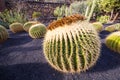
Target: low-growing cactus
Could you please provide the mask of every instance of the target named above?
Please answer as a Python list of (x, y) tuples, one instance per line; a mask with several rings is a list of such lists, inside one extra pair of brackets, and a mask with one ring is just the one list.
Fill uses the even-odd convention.
[(103, 26), (102, 23), (98, 22), (94, 22), (93, 25), (97, 31), (97, 32), (101, 32), (103, 30)]
[(0, 26), (0, 43), (5, 42), (3, 41), (7, 40), (8, 36), (9, 36), (7, 31), (6, 28), (1, 25)]
[(17, 23), (12, 23), (9, 27), (12, 32), (15, 33), (24, 31), (23, 26), (23, 24), (16, 22)]
[(39, 38), (44, 37), (45, 34), (47, 30), (45, 25), (40, 23), (38, 24), (36, 24), (31, 27), (30, 27), (29, 31), (29, 35), (33, 38)]
[(117, 23), (106, 27), (105, 30), (110, 32), (119, 31), (120, 31), (120, 23)]
[(83, 71), (85, 71), (94, 65), (99, 57), (100, 53), (100, 48), (101, 44), (100, 43), (100, 39), (97, 32), (93, 27), (93, 25), (86, 21), (84, 21), (84, 17), (78, 14), (74, 14), (74, 15), (62, 18), (62, 19), (55, 21), (51, 23), (50, 24), (47, 29), (48, 29), (46, 34), (45, 37), (43, 45), (44, 53), (45, 57), (50, 65), (57, 70), (66, 73), (77, 73)]
[(107, 36), (106, 40), (105, 38), (105, 43), (107, 47), (116, 52), (120, 53), (120, 31), (116, 31), (118, 32), (114, 32)]
[(35, 24), (36, 24), (40, 23), (36, 21), (28, 21), (30, 22), (26, 22), (23, 27), (23, 29), (27, 32), (28, 32), (31, 26)]

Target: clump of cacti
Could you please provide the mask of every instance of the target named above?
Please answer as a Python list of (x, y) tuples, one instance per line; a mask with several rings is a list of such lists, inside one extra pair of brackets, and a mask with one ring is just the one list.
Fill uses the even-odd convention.
[(103, 29), (103, 24), (99, 22), (94, 22), (93, 24), (94, 28), (98, 31), (96, 32), (101, 32)]
[(84, 20), (84, 17), (78, 14), (77, 14), (70, 16), (62, 18), (62, 19), (55, 21), (49, 24), (50, 25), (46, 28), (48, 29), (46, 34), (45, 37), (43, 45), (44, 53), (45, 57), (50, 65), (57, 70), (66, 73), (77, 73), (83, 71), (85, 71), (94, 65), (98, 59), (100, 54), (100, 49), (101, 45), (100, 43), (100, 39), (97, 32), (94, 28), (93, 25), (88, 22)]
[(39, 38), (44, 37), (45, 34), (47, 30), (45, 25), (41, 23), (37, 24), (36, 24), (31, 27), (30, 27), (29, 31), (29, 35), (33, 38)]
[(106, 27), (105, 30), (110, 32), (119, 31), (120, 31), (120, 23), (117, 23)]
[(16, 22), (17, 23), (12, 23), (9, 27), (12, 32), (15, 33), (24, 31), (23, 26), (23, 24)]
[(31, 26), (39, 23), (40, 22), (34, 21), (28, 21), (30, 22), (26, 22), (23, 27), (23, 29), (27, 32), (28, 32)]
[(6, 29), (6, 28), (1, 25), (0, 26), (0, 43), (4, 42), (6, 39), (7, 41), (7, 39), (9, 35)]
[(116, 31), (118, 32), (114, 32), (107, 36), (106, 40), (105, 38), (105, 43), (107, 47), (116, 52), (120, 53), (120, 31)]

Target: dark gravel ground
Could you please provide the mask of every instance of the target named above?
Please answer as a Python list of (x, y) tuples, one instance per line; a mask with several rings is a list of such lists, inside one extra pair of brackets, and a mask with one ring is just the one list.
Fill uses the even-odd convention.
[(110, 33), (103, 31), (100, 34), (102, 44), (101, 55), (95, 66), (88, 70), (88, 71), (73, 75), (71, 74), (64, 74), (57, 71), (52, 68), (51, 67), (46, 61), (43, 54), (42, 46), (43, 38), (39, 39), (31, 39), (27, 33), (25, 32), (14, 34), (13, 33), (9, 31), (10, 35), (10, 37), (6, 42), (1, 45), (0, 46), (0, 80), (120, 80), (120, 56), (119, 54), (112, 51), (105, 46), (104, 41), (105, 37)]

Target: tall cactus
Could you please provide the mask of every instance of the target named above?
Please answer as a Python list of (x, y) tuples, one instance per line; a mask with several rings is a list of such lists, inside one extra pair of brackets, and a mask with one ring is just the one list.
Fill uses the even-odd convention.
[(15, 33), (24, 31), (23, 26), (23, 24), (16, 22), (17, 23), (12, 23), (9, 27), (12, 32)]
[(36, 24), (31, 27), (30, 26), (29, 33), (30, 37), (35, 38), (39, 38), (44, 37), (45, 34), (47, 30), (45, 25), (41, 23), (37, 24)]
[(107, 47), (116, 52), (120, 53), (120, 31), (116, 31), (118, 32), (114, 32), (109, 35), (108, 36), (105, 40), (105, 43)]
[(74, 14), (76, 15), (69, 16), (53, 22), (48, 26), (48, 30), (45, 36), (44, 42), (43, 46), (44, 52), (45, 57), (50, 65), (57, 70), (66, 73), (75, 73), (87, 70), (88, 69), (94, 65), (99, 57), (100, 53), (100, 40), (98, 34), (95, 29), (94, 29), (92, 24), (91, 24), (86, 21), (84, 21), (84, 17), (78, 14)]
[(1, 24), (0, 27), (0, 43), (4, 42), (6, 39), (7, 41), (7, 39), (9, 35), (6, 29), (7, 28), (4, 28)]

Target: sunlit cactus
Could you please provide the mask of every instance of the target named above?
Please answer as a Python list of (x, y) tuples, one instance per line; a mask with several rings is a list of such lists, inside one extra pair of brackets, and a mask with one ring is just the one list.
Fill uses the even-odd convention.
[(55, 21), (51, 23), (50, 24), (47, 29), (48, 29), (47, 33), (46, 33), (43, 45), (44, 53), (45, 57), (50, 65), (57, 70), (66, 73), (78, 73), (82, 71), (85, 71), (94, 65), (98, 59), (100, 54), (100, 49), (101, 45), (100, 43), (100, 39), (97, 32), (93, 27), (93, 25), (88, 22), (84, 21), (84, 17), (78, 14), (77, 14), (70, 16), (62, 18), (62, 19)]
[(17, 23), (12, 23), (9, 27), (12, 32), (15, 33), (24, 31), (23, 26), (23, 24), (16, 22)]
[(106, 40), (105, 38), (105, 43), (107, 47), (116, 52), (120, 53), (120, 31), (116, 31), (118, 32), (114, 32), (107, 36)]
[(96, 32), (101, 32), (103, 29), (103, 24), (99, 22), (94, 22), (93, 24), (94, 28), (98, 31)]
[(6, 29), (6, 28), (1, 25), (0, 26), (0, 43), (2, 43), (7, 40), (9, 35)]
[(30, 26), (29, 33), (30, 37), (35, 38), (39, 38), (44, 37), (45, 34), (47, 30), (45, 25), (40, 23), (38, 24), (36, 24), (31, 27)]
[(28, 32), (31, 26), (39, 23), (38, 21), (29, 21), (25, 23), (23, 27), (23, 29), (27, 32)]

